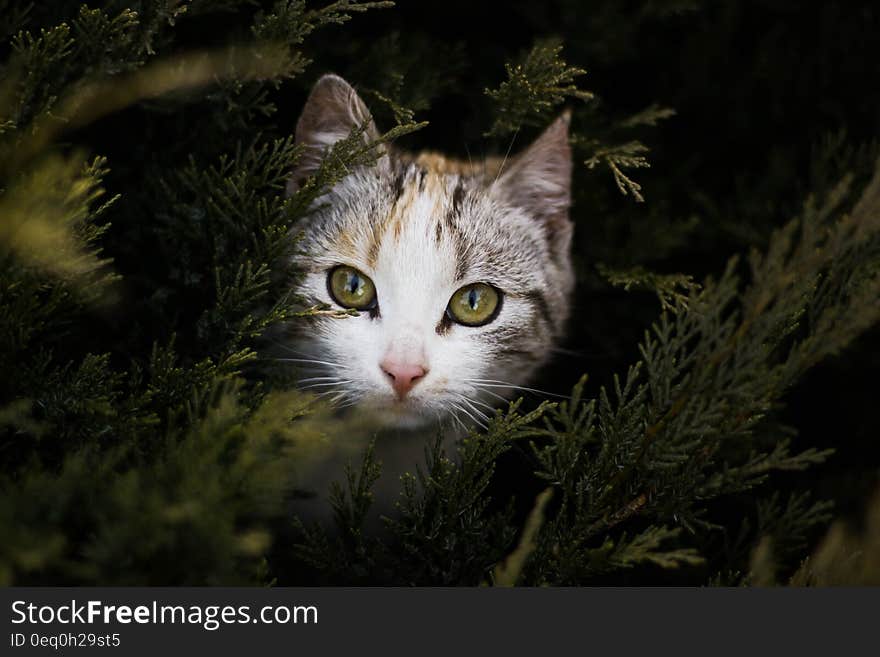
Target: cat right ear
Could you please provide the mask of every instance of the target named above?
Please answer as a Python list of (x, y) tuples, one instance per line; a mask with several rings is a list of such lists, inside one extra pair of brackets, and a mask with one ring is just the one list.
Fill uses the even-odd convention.
[(568, 212), (571, 202), (572, 156), (568, 132), (571, 113), (565, 112), (558, 118), (525, 150), (510, 160), (500, 173), (492, 186), (501, 197), (526, 210), (546, 227), (550, 235), (561, 233), (564, 237), (570, 233)]
[[(320, 78), (313, 88), (305, 104), (296, 127), (296, 143), (303, 146), (303, 152), (298, 161), (287, 186), (288, 195), (296, 192), (303, 180), (317, 171), (323, 159), (334, 144), (350, 135), (352, 131), (365, 126), (363, 137), (366, 144), (379, 138), (380, 134), (367, 107), (352, 86), (339, 76), (328, 73)], [(379, 146), (381, 153), (377, 166), (383, 166), (387, 160), (384, 146)]]

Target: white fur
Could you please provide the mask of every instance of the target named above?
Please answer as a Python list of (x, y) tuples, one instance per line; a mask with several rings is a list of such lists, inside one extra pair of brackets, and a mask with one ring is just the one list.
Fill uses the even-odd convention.
[[(367, 314), (321, 321), (317, 332), (308, 338), (308, 352), (335, 365), (328, 371), (348, 382), (344, 387), (364, 405), (383, 411), (390, 422), (405, 425), (447, 414), (460, 399), (459, 395), (482, 401), (493, 397), (483, 394), (466, 379), (475, 378), (504, 380), (504, 375), (514, 375), (499, 363), (478, 336), (506, 324), (520, 324), (534, 309), (514, 294), (505, 296), (499, 316), (486, 327), (451, 326), (442, 336), (437, 330), (452, 294), (465, 284), (486, 281), (515, 292), (521, 281), (477, 259), (465, 281), (455, 278), (456, 244), (451, 237), (435, 241), (436, 211), (445, 206), (442, 198), (426, 193), (417, 196), (405, 218), (399, 237), (385, 236), (374, 265), (370, 267), (365, 252), (353, 256), (331, 248), (312, 261), (319, 269), (308, 274), (298, 292), (305, 296), (333, 304), (327, 293), (326, 271), (339, 264), (351, 265), (373, 279), (379, 300), (380, 316), (374, 320)], [(397, 400), (388, 378), (378, 366), (389, 354), (423, 360), (428, 370), (402, 403)], [(509, 228), (527, 234), (533, 232), (527, 218), (512, 213)], [(371, 235), (348, 235), (364, 244)], [(461, 405), (476, 416), (474, 409)]]

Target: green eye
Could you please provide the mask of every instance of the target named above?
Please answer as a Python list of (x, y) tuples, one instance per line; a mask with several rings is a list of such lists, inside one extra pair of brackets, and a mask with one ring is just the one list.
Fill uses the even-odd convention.
[(483, 283), (474, 283), (462, 287), (452, 295), (448, 305), (447, 314), (453, 321), (466, 326), (482, 326), (494, 320), (500, 310), (501, 302), (501, 293), (490, 285)]
[(374, 284), (368, 277), (352, 267), (346, 266), (338, 266), (329, 272), (328, 279), (328, 290), (334, 301), (344, 308), (350, 308), (360, 310), (367, 310), (375, 306), (376, 300), (376, 292)]

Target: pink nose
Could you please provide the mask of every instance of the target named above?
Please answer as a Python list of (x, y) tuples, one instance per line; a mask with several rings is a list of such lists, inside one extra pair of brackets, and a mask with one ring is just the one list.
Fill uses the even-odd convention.
[(389, 378), (392, 386), (400, 399), (403, 399), (419, 380), (426, 374), (427, 370), (420, 365), (412, 363), (400, 362), (393, 361), (386, 358), (380, 364), (381, 369)]

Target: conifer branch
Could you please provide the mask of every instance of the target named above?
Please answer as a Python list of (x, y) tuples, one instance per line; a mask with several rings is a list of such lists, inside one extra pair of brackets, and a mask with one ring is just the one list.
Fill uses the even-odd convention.
[(587, 73), (584, 69), (570, 66), (560, 58), (562, 44), (551, 40), (536, 43), (518, 64), (506, 64), (508, 79), (495, 90), (487, 89), (483, 92), (497, 104), (496, 120), (486, 136), (500, 136), (516, 132), (523, 126), (539, 126), (547, 122), (552, 111), (569, 97), (587, 101), (593, 99), (593, 93), (578, 88), (573, 80)]

